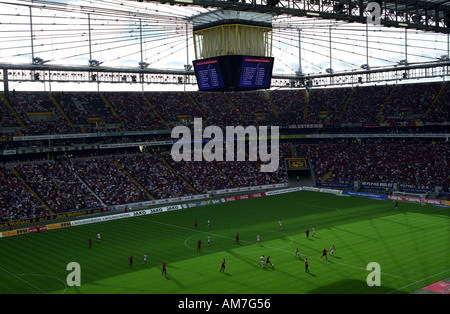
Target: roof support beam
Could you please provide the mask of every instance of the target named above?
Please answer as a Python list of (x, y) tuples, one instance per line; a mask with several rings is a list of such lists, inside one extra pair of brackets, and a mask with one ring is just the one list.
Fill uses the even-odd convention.
[(442, 33), (450, 33), (450, 2), (444, 2), (440, 3), (432, 1), (420, 0), (368, 0), (281, 0), (274, 6), (268, 5), (268, 0), (254, 0), (250, 1), (242, 0), (127, 0), (130, 1), (138, 1), (155, 2), (163, 4), (178, 5), (190, 5), (215, 8), (259, 12), (266, 13), (270, 12), (274, 15), (280, 15), (284, 14), (293, 16), (310, 17), (312, 13), (319, 18), (341, 20), (352, 22), (366, 23), (368, 12), (365, 10), (369, 2), (377, 2), (381, 4), (381, 24), (392, 27), (405, 27), (405, 25), (410, 28), (430, 31)]

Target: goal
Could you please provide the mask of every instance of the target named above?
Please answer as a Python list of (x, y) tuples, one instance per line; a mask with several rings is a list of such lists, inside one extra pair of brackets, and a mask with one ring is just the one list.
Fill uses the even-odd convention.
[(397, 191), (393, 191), (392, 194), (391, 198), (394, 202), (397, 201), (403, 201), (415, 203), (419, 203), (423, 205), (427, 204), (426, 203), (425, 198), (426, 198), (426, 194), (425, 192), (421, 193), (411, 192)]
[(419, 193), (415, 192), (410, 192), (398, 191), (394, 191), (393, 190), (392, 195), (400, 196), (411, 197), (422, 198), (426, 198), (426, 193), (424, 192)]

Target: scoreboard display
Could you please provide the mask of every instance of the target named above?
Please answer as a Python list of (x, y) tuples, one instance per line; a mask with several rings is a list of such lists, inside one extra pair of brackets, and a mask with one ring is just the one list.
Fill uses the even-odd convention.
[(263, 89), (270, 88), (274, 57), (265, 57), (234, 55), (229, 55), (193, 61), (193, 64), (199, 90), (202, 91), (237, 91)]
[(225, 88), (223, 75), (220, 64), (218, 58), (211, 59), (194, 61), (193, 63), (199, 89), (200, 90), (213, 90), (215, 89), (220, 90)]
[(270, 83), (272, 74), (273, 62), (273, 58), (249, 57), (242, 57), (242, 63), (240, 73), (239, 88), (249, 88), (258, 89), (260, 88), (265, 89), (270, 87)]

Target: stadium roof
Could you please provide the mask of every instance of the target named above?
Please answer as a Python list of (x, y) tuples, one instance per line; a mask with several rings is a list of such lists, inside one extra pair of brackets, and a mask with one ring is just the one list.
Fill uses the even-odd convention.
[(237, 1), (229, 0), (136, 0), (140, 2), (144, 1), (148, 2), (167, 3), (172, 5), (182, 3), (186, 5), (227, 9), (261, 12), (265, 13), (270, 12), (275, 15), (287, 14), (293, 16), (311, 16), (323, 18), (365, 23), (368, 15), (367, 6), (371, 3), (376, 3), (380, 5), (380, 11), (381, 22), (383, 25), (396, 27), (408, 27), (445, 33), (449, 33), (450, 15), (450, 1), (436, 0), (248, 0)]
[(432, 64), (441, 61), (448, 61), (450, 45), (446, 18), (450, 16), (450, 1), (428, 0), (407, 1), (403, 0), (388, 0), (381, 2), (381, 25), (367, 24), (369, 13), (366, 9), (368, 0), (320, 0), (280, 1), (276, 6), (268, 6), (266, 0), (243, 1), (201, 0), (133, 1), (99, 0), (95, 1), (81, 0), (28, 0), (0, 1), (0, 46), (0, 67), (20, 69), (21, 65), (28, 69), (30, 65), (50, 67), (128, 69), (152, 68), (153, 73), (182, 73), (194, 58), (192, 38), (192, 17), (227, 8), (271, 12), (273, 29), (274, 76), (294, 76), (299, 73), (307, 75), (326, 75), (332, 72), (371, 70), (409, 65)]

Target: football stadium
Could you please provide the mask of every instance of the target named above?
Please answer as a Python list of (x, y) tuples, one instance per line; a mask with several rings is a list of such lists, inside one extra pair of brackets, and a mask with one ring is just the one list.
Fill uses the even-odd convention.
[[(0, 133), (0, 294), (143, 294), (179, 296), (172, 309), (270, 309), (275, 295), (352, 294), (449, 294), (450, 286), (450, 2), (437, 0), (121, 0), (21, 0), (0, 2)], [(211, 294), (231, 296), (214, 303), (206, 300)]]

